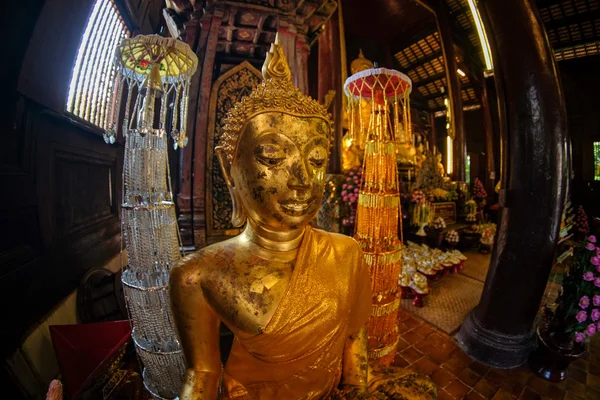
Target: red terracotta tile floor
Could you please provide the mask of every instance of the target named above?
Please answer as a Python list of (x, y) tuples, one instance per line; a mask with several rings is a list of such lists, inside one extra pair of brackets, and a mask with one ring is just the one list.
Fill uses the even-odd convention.
[(401, 367), (410, 367), (416, 369), (429, 376), (438, 388), (438, 400), (462, 399), (475, 400), (486, 399), (501, 400), (508, 399), (589, 400), (600, 400), (600, 338), (591, 342), (587, 353), (571, 365), (569, 376), (565, 381), (558, 383), (551, 383), (536, 376), (526, 365), (510, 370), (492, 368), (473, 360), (458, 347), (452, 337), (405, 310), (401, 309), (399, 319), (403, 330), (394, 365)]

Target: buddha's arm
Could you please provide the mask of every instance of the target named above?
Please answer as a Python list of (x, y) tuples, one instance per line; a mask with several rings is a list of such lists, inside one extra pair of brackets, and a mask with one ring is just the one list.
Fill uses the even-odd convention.
[(178, 266), (172, 270), (170, 278), (170, 294), (173, 314), (187, 364), (187, 369), (181, 389), (179, 400), (217, 400), (221, 369), (219, 346), (219, 318), (205, 300), (197, 274), (191, 273), (183, 266)]
[(343, 387), (360, 387), (362, 393), (367, 393), (368, 366), (367, 347), (367, 329), (365, 325), (358, 333), (351, 336), (347, 339), (344, 349), (342, 379), (341, 383)]

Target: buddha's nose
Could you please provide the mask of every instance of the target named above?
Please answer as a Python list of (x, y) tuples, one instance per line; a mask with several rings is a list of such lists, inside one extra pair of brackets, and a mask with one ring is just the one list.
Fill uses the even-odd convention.
[(300, 160), (293, 163), (290, 167), (290, 178), (288, 182), (288, 186), (292, 189), (305, 189), (309, 188), (309, 176), (308, 171), (304, 163)]

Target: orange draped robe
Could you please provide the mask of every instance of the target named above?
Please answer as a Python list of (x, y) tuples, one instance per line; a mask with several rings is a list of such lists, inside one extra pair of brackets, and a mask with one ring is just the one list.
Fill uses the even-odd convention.
[(225, 399), (305, 399), (328, 398), (340, 382), (342, 370), (342, 358), (345, 343), (349, 336), (358, 332), (365, 324), (371, 312), (371, 288), (369, 272), (358, 244), (349, 237), (307, 227), (286, 292), (272, 318), (261, 334), (248, 338), (240, 338), (234, 330), (235, 340), (223, 374), (223, 394)]

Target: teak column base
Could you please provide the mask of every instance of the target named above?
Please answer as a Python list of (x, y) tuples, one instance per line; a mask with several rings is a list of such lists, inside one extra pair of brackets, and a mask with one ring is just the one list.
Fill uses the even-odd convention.
[(475, 315), (475, 309), (468, 314), (459, 331), (456, 338), (462, 350), (473, 359), (478, 360), (487, 365), (498, 368), (514, 368), (522, 365), (526, 362), (529, 355), (535, 348), (536, 344), (535, 329), (524, 335), (509, 335), (496, 331), (489, 330), (482, 326)]

